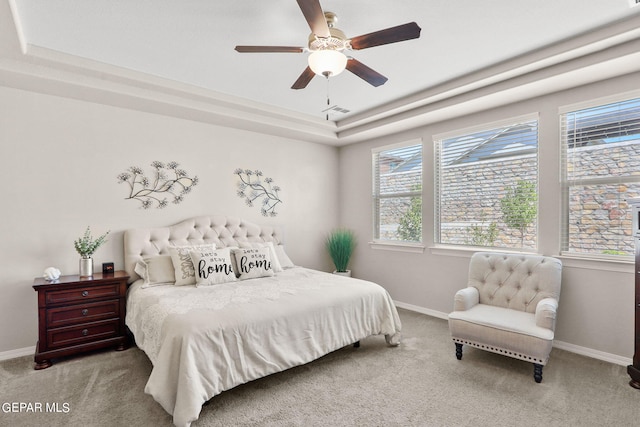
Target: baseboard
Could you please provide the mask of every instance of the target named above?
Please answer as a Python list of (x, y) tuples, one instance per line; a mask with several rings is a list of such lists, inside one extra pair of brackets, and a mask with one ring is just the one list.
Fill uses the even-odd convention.
[(574, 344), (568, 343), (562, 341), (554, 340), (553, 347), (592, 358), (623, 366), (627, 366), (632, 364), (632, 358), (627, 358), (617, 355), (585, 347), (578, 346)]
[(433, 310), (418, 306), (398, 301), (394, 301), (396, 307), (405, 309), (434, 317), (439, 318), (446, 320), (448, 317), (448, 313), (445, 313)]
[(33, 347), (29, 347), (1, 352), (0, 353), (0, 361), (5, 360), (26, 356), (35, 354), (35, 346), (31, 346)]
[[(618, 365), (625, 366), (632, 364), (632, 359), (609, 353), (561, 341), (554, 340), (553, 347), (595, 359)], [(394, 301), (395, 305), (399, 308), (405, 309), (434, 317), (444, 319), (448, 319), (448, 313), (441, 312), (410, 304), (398, 301)]]

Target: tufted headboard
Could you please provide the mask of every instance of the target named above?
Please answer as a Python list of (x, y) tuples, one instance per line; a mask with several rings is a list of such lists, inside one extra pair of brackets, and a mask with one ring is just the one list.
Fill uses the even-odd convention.
[(560, 293), (562, 264), (559, 259), (539, 255), (495, 253), (491, 252), (478, 252), (472, 256), (469, 268), (469, 285), (478, 288), (480, 303), (534, 313), (539, 300), (550, 297), (559, 300)]
[(124, 266), (132, 282), (140, 277), (134, 272), (135, 264), (144, 257), (156, 255), (169, 255), (168, 248), (172, 246), (181, 246), (197, 244), (214, 243), (218, 248), (230, 246), (239, 246), (244, 243), (255, 242), (267, 242), (271, 241), (275, 244), (282, 243), (281, 233), (275, 227), (261, 226), (236, 218), (219, 215), (203, 216), (191, 218), (170, 226), (162, 227), (129, 229), (124, 232)]

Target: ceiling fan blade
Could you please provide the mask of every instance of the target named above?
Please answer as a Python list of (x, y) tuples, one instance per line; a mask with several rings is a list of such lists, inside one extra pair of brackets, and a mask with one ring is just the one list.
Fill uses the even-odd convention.
[(307, 67), (303, 72), (298, 78), (291, 88), (294, 89), (304, 89), (309, 83), (315, 75), (315, 74), (311, 69), (311, 68), (307, 66)]
[(347, 62), (346, 69), (366, 81), (370, 84), (376, 87), (384, 84), (388, 79), (388, 78), (380, 74), (357, 60), (350, 57)]
[(322, 38), (330, 37), (330, 31), (322, 8), (318, 0), (296, 0), (313, 34), (319, 37), (324, 37)]
[(366, 34), (352, 38), (350, 42), (352, 49), (357, 50), (392, 43), (419, 38), (421, 30), (421, 28), (414, 22), (409, 23)]
[(301, 47), (279, 46), (236, 46), (235, 49), (237, 52), (244, 53), (269, 53), (273, 52), (292, 53), (300, 53), (305, 50)]

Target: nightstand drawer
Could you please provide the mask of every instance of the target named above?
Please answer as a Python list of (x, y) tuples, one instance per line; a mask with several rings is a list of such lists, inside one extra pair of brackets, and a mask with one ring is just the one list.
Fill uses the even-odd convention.
[(120, 317), (120, 300), (113, 300), (105, 301), (48, 309), (46, 313), (47, 319), (47, 324), (49, 328), (55, 328), (80, 323), (84, 323)]
[(89, 286), (71, 289), (51, 291), (47, 291), (46, 296), (46, 305), (55, 304), (70, 303), (99, 298), (112, 297), (119, 297), (119, 286), (117, 282), (112, 284), (96, 286)]
[(97, 322), (53, 329), (47, 331), (48, 346), (51, 348), (64, 346), (68, 346), (114, 337), (120, 334), (119, 327), (119, 320), (116, 319), (107, 321)]

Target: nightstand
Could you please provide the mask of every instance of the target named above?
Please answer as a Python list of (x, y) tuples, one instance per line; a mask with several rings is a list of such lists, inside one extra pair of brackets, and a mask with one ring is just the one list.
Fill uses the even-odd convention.
[(38, 293), (39, 338), (34, 358), (35, 364), (34, 369), (45, 369), (52, 365), (51, 359), (61, 357), (74, 355), (83, 352), (113, 346), (118, 351), (126, 349), (128, 345), (125, 323), (126, 297), (128, 275), (123, 271), (117, 271), (111, 274), (95, 274), (90, 278), (81, 278), (77, 275), (61, 276), (58, 280), (49, 282), (42, 278), (35, 278), (33, 287)]

